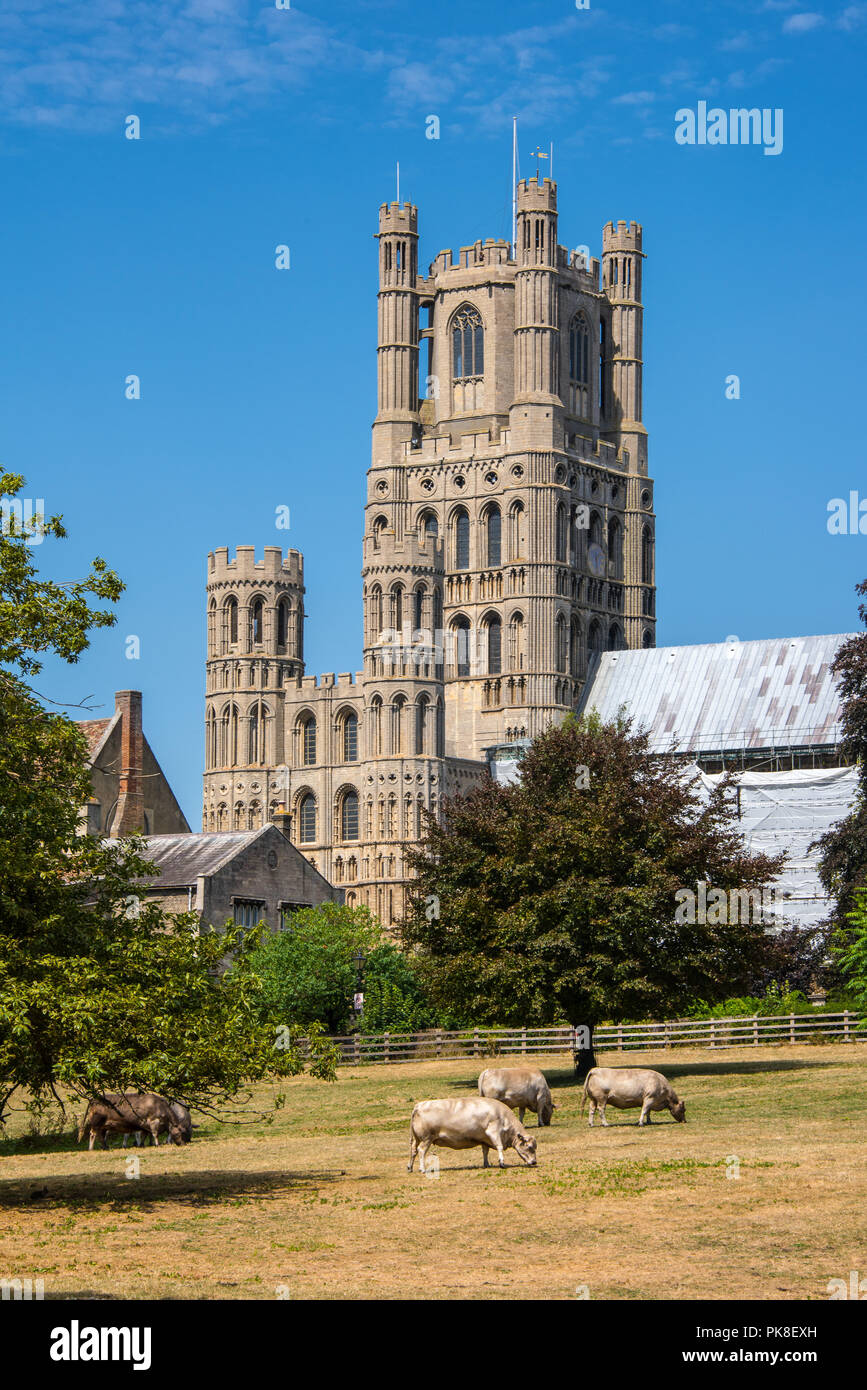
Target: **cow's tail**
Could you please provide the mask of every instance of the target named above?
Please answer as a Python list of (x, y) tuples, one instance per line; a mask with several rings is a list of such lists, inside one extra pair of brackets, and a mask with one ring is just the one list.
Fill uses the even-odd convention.
[(88, 1120), (89, 1106), (79, 1125), (78, 1132), (78, 1143), (81, 1144), (88, 1130)]
[(588, 1095), (588, 1091), (589, 1081), (591, 1073), (590, 1072), (585, 1080), (580, 1110), (581, 1115), (583, 1115)]

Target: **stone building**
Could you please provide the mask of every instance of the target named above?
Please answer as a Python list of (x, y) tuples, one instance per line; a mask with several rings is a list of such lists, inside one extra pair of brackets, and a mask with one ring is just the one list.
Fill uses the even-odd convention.
[(303, 661), (303, 562), (300, 553), (268, 546), (258, 562), (253, 547), (215, 549), (208, 561), (208, 639), (203, 830), (227, 833), (260, 825), (284, 805), (292, 818), (292, 838), (322, 874), (391, 925), (403, 912), (406, 849), (420, 838), (423, 810), (438, 814), (443, 799), (488, 777), (485, 749), (531, 738), (577, 707), (593, 653), (655, 645), (654, 514), (642, 412), (642, 228), (632, 221), (603, 227), (601, 261), (559, 245), (556, 184), (532, 179), (518, 183), (516, 244), (490, 239), (438, 254), (425, 275), (419, 273), (417, 208), (385, 203), (379, 211), (378, 398), (365, 506), (362, 581), (364, 664), (362, 672), (306, 676)]
[(142, 722), (142, 694), (138, 691), (120, 691), (115, 694), (114, 716), (102, 719), (77, 721), (88, 745), (92, 794), (82, 813), (82, 827), (90, 834), (116, 838), (134, 833), (155, 834), (189, 834), (190, 827), (144, 734)]
[(201, 923), (220, 928), (229, 920), (240, 926), (253, 926), (262, 920), (275, 930), (282, 929), (293, 911), (330, 901), (343, 902), (343, 893), (329, 884), (274, 824), (252, 830), (225, 834), (197, 834), (155, 835), (147, 837), (144, 856), (157, 870), (142, 892), (144, 898), (157, 899), (166, 912), (196, 911)]

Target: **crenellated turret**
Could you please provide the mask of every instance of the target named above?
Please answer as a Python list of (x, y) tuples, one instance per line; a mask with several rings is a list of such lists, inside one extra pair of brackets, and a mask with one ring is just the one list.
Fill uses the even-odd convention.
[(559, 417), (562, 406), (559, 391), (559, 319), (557, 213), (557, 187), (549, 178), (539, 182), (536, 178), (522, 181), (517, 186), (517, 267), (515, 277), (514, 342), (514, 398), (511, 414), (513, 437), (519, 442), (541, 428), (553, 439), (556, 432), (555, 411)]
[(396, 443), (413, 438), (420, 431), (418, 378), (419, 342), (418, 319), (418, 255), (417, 208), (407, 203), (401, 205), (396, 202), (380, 206), (378, 238), (379, 246), (378, 342), (378, 409), (373, 431), (375, 454), (385, 459)]

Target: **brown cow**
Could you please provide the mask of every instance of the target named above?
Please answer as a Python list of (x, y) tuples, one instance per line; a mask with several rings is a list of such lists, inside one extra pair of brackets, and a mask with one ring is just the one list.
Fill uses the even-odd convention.
[(188, 1126), (177, 1118), (167, 1100), (152, 1093), (116, 1093), (90, 1102), (79, 1129), (78, 1142), (82, 1142), (85, 1134), (89, 1134), (89, 1150), (93, 1149), (97, 1138), (103, 1148), (107, 1148), (107, 1135), (112, 1134), (150, 1134), (156, 1145), (160, 1134), (166, 1133), (177, 1146), (190, 1141)]

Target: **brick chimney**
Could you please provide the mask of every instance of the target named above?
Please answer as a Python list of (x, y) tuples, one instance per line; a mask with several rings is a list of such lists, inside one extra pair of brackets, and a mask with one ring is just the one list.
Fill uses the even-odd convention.
[(115, 693), (115, 711), (121, 715), (121, 744), (118, 797), (116, 810), (110, 834), (114, 837), (125, 836), (144, 829), (142, 698), (141, 692), (128, 690)]

